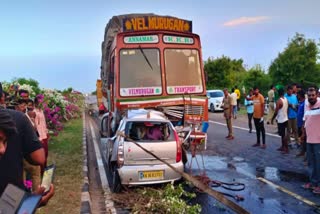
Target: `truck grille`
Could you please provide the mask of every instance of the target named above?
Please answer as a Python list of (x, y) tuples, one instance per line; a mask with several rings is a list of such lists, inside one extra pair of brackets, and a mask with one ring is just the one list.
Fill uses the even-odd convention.
[(199, 116), (204, 114), (204, 111), (203, 106), (198, 106), (186, 105), (184, 106), (172, 106), (162, 107), (163, 112), (167, 115), (181, 119), (183, 116), (184, 110), (186, 115), (199, 115)]
[(190, 105), (186, 105), (188, 106), (185, 106), (185, 111), (187, 115), (203, 115), (204, 111), (203, 106), (199, 106), (193, 105), (194, 106)]

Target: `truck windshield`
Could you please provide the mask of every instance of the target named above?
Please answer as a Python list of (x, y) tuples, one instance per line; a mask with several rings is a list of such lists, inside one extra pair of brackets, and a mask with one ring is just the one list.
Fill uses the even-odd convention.
[(165, 66), (167, 86), (167, 92), (170, 94), (199, 93), (203, 92), (203, 88), (199, 56), (198, 50), (188, 49), (166, 49), (164, 53), (165, 61)]
[(120, 92), (121, 96), (128, 96), (153, 95), (162, 93), (161, 86), (160, 58), (159, 49), (146, 49), (138, 48), (136, 49), (122, 49), (120, 52)]

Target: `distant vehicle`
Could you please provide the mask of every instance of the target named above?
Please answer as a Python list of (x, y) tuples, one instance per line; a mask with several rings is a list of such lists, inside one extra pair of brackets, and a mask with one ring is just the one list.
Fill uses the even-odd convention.
[(224, 94), (222, 90), (207, 90), (208, 104), (208, 109), (212, 112), (219, 111), (223, 111), (222, 105)]
[(97, 99), (95, 95), (87, 95), (85, 98), (85, 105), (87, 113), (91, 116), (97, 116), (98, 114)]
[(131, 139), (163, 160), (165, 160), (178, 170), (183, 171), (184, 168), (182, 159), (183, 151), (181, 147), (181, 143), (179, 137), (172, 123), (161, 112), (140, 109), (136, 110), (129, 110), (128, 115), (121, 120), (117, 132), (125, 134), (128, 138), (117, 135), (111, 138), (105, 138), (105, 156), (107, 165), (112, 176), (112, 181), (111, 190), (114, 192), (120, 192), (123, 184), (128, 186), (137, 185), (165, 183), (180, 179), (182, 176), (174, 171), (162, 162), (158, 160), (144, 151), (131, 141)]

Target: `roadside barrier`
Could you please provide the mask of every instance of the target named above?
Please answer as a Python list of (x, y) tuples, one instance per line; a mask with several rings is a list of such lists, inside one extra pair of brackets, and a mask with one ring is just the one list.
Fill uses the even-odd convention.
[(88, 174), (87, 155), (87, 151), (86, 132), (85, 113), (84, 111), (83, 114), (83, 136), (82, 140), (83, 146), (82, 144), (83, 154), (83, 184), (81, 198), (81, 204), (80, 213), (83, 214), (91, 214), (91, 197), (89, 191), (89, 183)]

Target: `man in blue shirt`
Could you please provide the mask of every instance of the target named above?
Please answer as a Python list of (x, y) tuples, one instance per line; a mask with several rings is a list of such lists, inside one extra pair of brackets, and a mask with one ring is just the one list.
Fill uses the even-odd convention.
[(289, 145), (291, 142), (290, 135), (293, 134), (295, 139), (296, 145), (299, 141), (298, 140), (297, 118), (298, 102), (297, 96), (294, 94), (293, 93), (293, 89), (292, 85), (289, 85), (287, 88), (287, 92), (285, 95), (288, 101), (288, 135), (289, 135), (288, 139)]
[(296, 155), (297, 157), (302, 156), (304, 156), (306, 151), (306, 139), (302, 139), (302, 133), (304, 112), (305, 106), (305, 91), (303, 90), (299, 90), (297, 94), (299, 102), (298, 110), (297, 115), (297, 120), (298, 132), (300, 140), (301, 146), (301, 152)]

